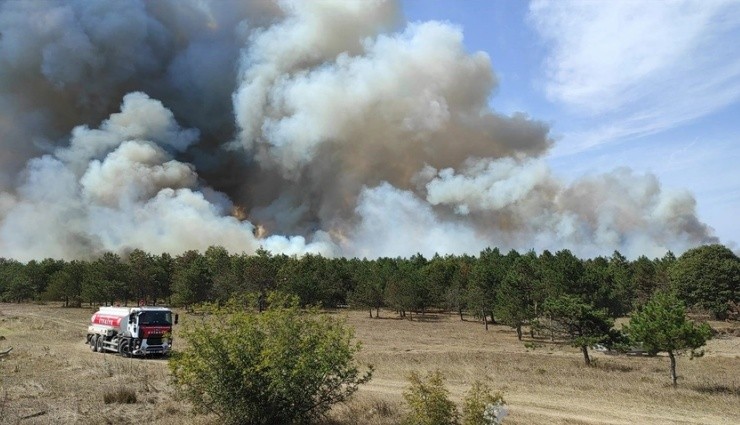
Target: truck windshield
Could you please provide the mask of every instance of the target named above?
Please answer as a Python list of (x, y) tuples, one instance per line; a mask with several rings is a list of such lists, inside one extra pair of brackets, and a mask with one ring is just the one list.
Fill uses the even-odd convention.
[(144, 311), (139, 316), (139, 325), (172, 325), (172, 313), (168, 311)]

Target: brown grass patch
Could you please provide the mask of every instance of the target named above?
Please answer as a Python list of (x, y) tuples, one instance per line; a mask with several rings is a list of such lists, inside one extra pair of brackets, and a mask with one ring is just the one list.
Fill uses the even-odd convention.
[[(414, 321), (396, 319), (393, 312), (381, 310), (381, 317), (392, 320), (370, 319), (365, 311), (343, 311), (333, 313), (347, 317), (363, 347), (358, 360), (375, 366), (374, 379), (345, 404), (337, 406), (331, 411), (327, 424), (393, 425), (399, 423), (405, 410), (401, 395), (408, 384), (405, 378), (412, 370), (422, 374), (437, 369), (443, 373), (453, 400), (459, 404), (473, 381), (483, 379), (495, 391), (502, 391), (510, 410), (505, 425), (560, 424), (690, 424), (727, 425), (740, 423), (740, 412), (737, 408), (740, 361), (740, 337), (734, 336), (739, 324), (723, 323), (722, 337), (709, 341), (703, 358), (678, 357), (679, 387), (674, 390), (669, 384), (669, 360), (666, 356), (646, 357), (613, 356), (592, 352), (596, 367), (584, 367), (579, 350), (544, 338), (518, 340), (510, 327), (492, 325), (487, 333), (482, 323), (471, 319), (460, 321), (458, 316), (435, 312), (427, 317), (414, 315)], [(0, 334), (6, 337), (0, 348), (13, 346), (14, 350), (0, 362), (0, 424), (71, 424), (138, 423), (142, 417), (155, 419), (158, 425), (193, 424), (218, 424), (217, 418), (191, 414), (189, 406), (174, 396), (165, 359), (126, 359), (116, 355), (91, 352), (84, 340), (92, 308), (62, 308), (55, 305), (32, 305), (0, 304)], [(136, 404), (105, 403), (101, 395), (121, 387), (135, 392)], [(180, 312), (181, 322), (202, 319)], [(184, 345), (175, 328), (175, 348)], [(42, 411), (48, 412), (40, 417), (20, 419)]]
[(133, 404), (137, 402), (136, 392), (132, 389), (123, 387), (119, 387), (119, 388), (105, 392), (103, 396), (103, 402), (106, 404), (111, 404), (115, 403), (122, 404)]

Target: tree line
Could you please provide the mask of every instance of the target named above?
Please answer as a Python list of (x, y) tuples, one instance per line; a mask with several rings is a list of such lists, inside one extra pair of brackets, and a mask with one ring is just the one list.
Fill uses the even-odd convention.
[(51, 300), (62, 301), (67, 306), (138, 303), (166, 303), (187, 308), (205, 302), (224, 303), (233, 298), (251, 299), (262, 309), (267, 293), (278, 291), (297, 295), (302, 306), (315, 305), (330, 308), (347, 305), (368, 310), (371, 317), (379, 315), (381, 309), (389, 309), (410, 320), (432, 309), (457, 312), (462, 319), (465, 314), (475, 316), (486, 324), (499, 322), (512, 326), (521, 338), (522, 328), (547, 311), (584, 305), (611, 318), (623, 316), (641, 307), (657, 292), (672, 291), (691, 309), (708, 313), (719, 320), (737, 316), (740, 260), (728, 247), (716, 244), (693, 248), (677, 258), (670, 252), (661, 258), (648, 259), (644, 255), (631, 262), (616, 250), (610, 257), (580, 259), (567, 250), (520, 253), (514, 250), (504, 253), (495, 248), (483, 250), (479, 255), (438, 256), (428, 259), (419, 254), (406, 258), (351, 259), (329, 258), (309, 254), (301, 257), (272, 254), (262, 249), (253, 254), (232, 254), (222, 247), (212, 246), (204, 252), (188, 251), (175, 257), (168, 254), (154, 255), (138, 249), (123, 256), (108, 252), (91, 261), (35, 260), (24, 263), (0, 257), (0, 299), (7, 302)]

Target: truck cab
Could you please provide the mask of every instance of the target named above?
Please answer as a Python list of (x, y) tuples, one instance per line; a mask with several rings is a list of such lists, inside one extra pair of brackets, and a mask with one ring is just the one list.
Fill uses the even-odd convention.
[(168, 309), (161, 307), (134, 308), (129, 316), (126, 334), (131, 337), (131, 354), (135, 355), (158, 354), (166, 354), (171, 347), (172, 341), (171, 335), (173, 322), (173, 313)]

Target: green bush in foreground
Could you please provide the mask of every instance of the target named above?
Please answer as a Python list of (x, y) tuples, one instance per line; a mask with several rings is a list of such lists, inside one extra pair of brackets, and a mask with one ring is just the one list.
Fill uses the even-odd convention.
[[(456, 404), (449, 399), (449, 393), (444, 384), (444, 378), (439, 371), (428, 372), (424, 378), (414, 371), (408, 377), (409, 385), (403, 396), (409, 410), (403, 422), (404, 425), (458, 425), (460, 420)], [(508, 412), (501, 394), (497, 393), (493, 394), (489, 386), (479, 381), (475, 381), (465, 396), (462, 421), (463, 425), (500, 425)]]
[(507, 413), (503, 396), (499, 393), (493, 394), (489, 386), (479, 381), (475, 381), (465, 396), (463, 408), (463, 425), (499, 425)]
[(190, 401), (199, 412), (213, 412), (226, 424), (304, 424), (314, 422), (323, 416), (333, 404), (344, 401), (356, 391), (359, 385), (370, 380), (371, 371), (361, 374), (353, 358), (361, 347), (353, 338), (353, 331), (343, 321), (319, 314), (316, 310), (304, 311), (300, 309), (296, 298), (282, 299), (272, 296), (269, 302), (271, 307), (261, 313), (234, 311), (209, 317), (198, 323), (184, 326), (182, 334), (188, 344), (186, 349), (173, 355), (169, 363), (173, 378), (183, 397)]
[(449, 391), (445, 388), (443, 375), (438, 370), (427, 374), (426, 378), (422, 378), (418, 373), (412, 372), (408, 378), (410, 385), (403, 396), (409, 408), (409, 412), (404, 422), (405, 425), (453, 425), (458, 424), (458, 414), (456, 406), (449, 398)]

